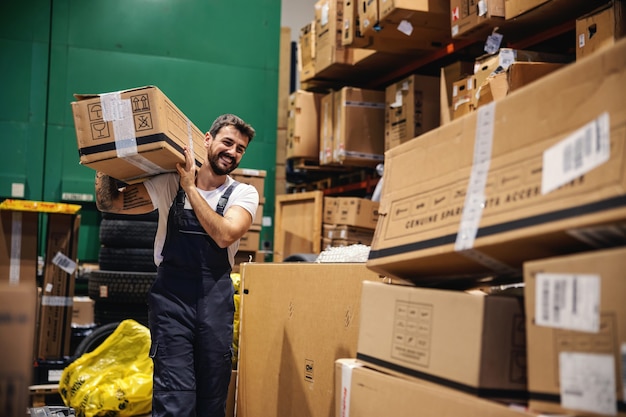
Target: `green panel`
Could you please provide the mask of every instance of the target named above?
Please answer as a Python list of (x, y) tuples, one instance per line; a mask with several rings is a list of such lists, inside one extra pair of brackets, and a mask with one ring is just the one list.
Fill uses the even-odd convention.
[(50, 13), (50, 1), (28, 1), (26, 2), (1, 2), (0, 7), (0, 83), (0, 142), (5, 145), (0, 155), (0, 198), (10, 197), (42, 200), (43, 161), (45, 146), (45, 112), (47, 96), (48, 55), (48, 44)]
[(101, 218), (101, 214), (96, 208), (94, 204), (84, 204), (80, 210), (81, 220), (78, 239), (78, 252), (77, 257), (79, 262), (97, 263), (100, 245), (99, 234), (99, 229)]
[(169, 2), (154, 0), (136, 0), (132, 2), (121, 0), (57, 0), (53, 3), (45, 163), (45, 195), (47, 199), (78, 202), (95, 213), (91, 219), (82, 218), (80, 236), (79, 259), (96, 259), (99, 246), (96, 230), (99, 223), (98, 212), (89, 201), (93, 191), (93, 171), (78, 164), (76, 140), (70, 104), (74, 93), (101, 93), (148, 85), (157, 85), (201, 130), (208, 130), (215, 117), (226, 112), (236, 113), (253, 125), (257, 132), (253, 147), (240, 166), (267, 170), (265, 215), (273, 216), (279, 40), (280, 34), (280, 0), (265, 0), (254, 2), (247, 0), (220, 1), (188, 0)]
[(65, 0), (55, 2), (55, 20), (57, 10), (62, 9), (67, 13), (69, 24), (66, 37), (53, 37), (54, 42), (66, 43), (72, 47), (146, 55), (159, 56), (220, 63), (231, 66), (262, 68), (277, 68), (278, 62), (272, 51), (277, 50), (280, 26), (280, 4), (279, 0), (180, 1), (135, 0), (131, 2), (124, 0), (101, 0), (97, 1)]

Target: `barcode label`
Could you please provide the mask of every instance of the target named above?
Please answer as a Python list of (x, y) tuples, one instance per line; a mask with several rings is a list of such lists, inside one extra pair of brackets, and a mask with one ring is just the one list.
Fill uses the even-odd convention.
[(58, 251), (52, 260), (52, 263), (60, 268), (69, 274), (73, 274), (76, 269), (76, 263), (65, 255)]
[(595, 275), (544, 273), (537, 273), (536, 278), (535, 301), (535, 321), (537, 325), (557, 328), (598, 333), (600, 329), (600, 317), (599, 313), (600, 305), (600, 277)]
[(582, 127), (565, 139), (545, 151), (543, 155), (542, 186), (542, 194), (546, 194), (577, 178), (609, 160), (610, 154), (610, 122), (608, 113), (604, 113), (595, 120)]
[(563, 408), (592, 412), (605, 415), (617, 415), (616, 382), (615, 359), (613, 355), (609, 354), (580, 353), (576, 352), (560, 352), (559, 357), (559, 368), (561, 403)]

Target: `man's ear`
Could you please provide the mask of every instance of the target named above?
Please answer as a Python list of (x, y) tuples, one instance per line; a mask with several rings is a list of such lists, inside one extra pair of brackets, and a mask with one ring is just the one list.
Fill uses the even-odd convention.
[(205, 144), (208, 145), (210, 141), (214, 140), (213, 139), (212, 134), (211, 136), (210, 132), (206, 132), (205, 135)]

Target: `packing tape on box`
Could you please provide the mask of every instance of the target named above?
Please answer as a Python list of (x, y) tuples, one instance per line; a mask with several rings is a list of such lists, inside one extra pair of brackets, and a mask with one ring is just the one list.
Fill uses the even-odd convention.
[(195, 156), (194, 151), (194, 147), (192, 131), (190, 119), (186, 117), (187, 130), (188, 138), (188, 146), (191, 157), (194, 158)]
[(473, 161), (460, 223), (455, 243), (455, 251), (468, 258), (500, 274), (507, 275), (519, 275), (520, 271), (473, 248), (485, 205), (485, 191), (491, 160), (496, 102), (491, 102), (478, 108), (477, 115), (475, 141)]
[(44, 306), (63, 307), (73, 306), (73, 297), (57, 296), (53, 296), (43, 295), (41, 304)]
[(142, 156), (138, 153), (131, 102), (130, 99), (121, 99), (121, 92), (111, 92), (100, 95), (103, 119), (106, 122), (112, 122), (115, 140), (115, 146), (117, 157), (123, 159), (136, 167), (149, 174), (157, 174), (164, 171), (162, 168)]

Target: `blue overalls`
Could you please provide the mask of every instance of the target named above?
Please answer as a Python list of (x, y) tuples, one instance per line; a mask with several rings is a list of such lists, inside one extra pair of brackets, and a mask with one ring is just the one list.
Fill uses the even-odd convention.
[[(204, 231), (193, 210), (184, 210), (185, 192), (180, 188), (168, 214), (167, 234), (162, 254), (163, 260), (157, 271), (157, 276), (148, 297), (149, 309), (149, 322), (152, 340), (151, 355), (154, 364), (152, 417), (224, 417), (225, 407), (232, 366), (233, 321), (234, 315), (233, 285), (230, 275), (231, 269), (226, 248), (221, 248)], [(232, 190), (240, 183), (236, 182), (230, 185), (220, 199), (216, 212), (221, 215)]]

